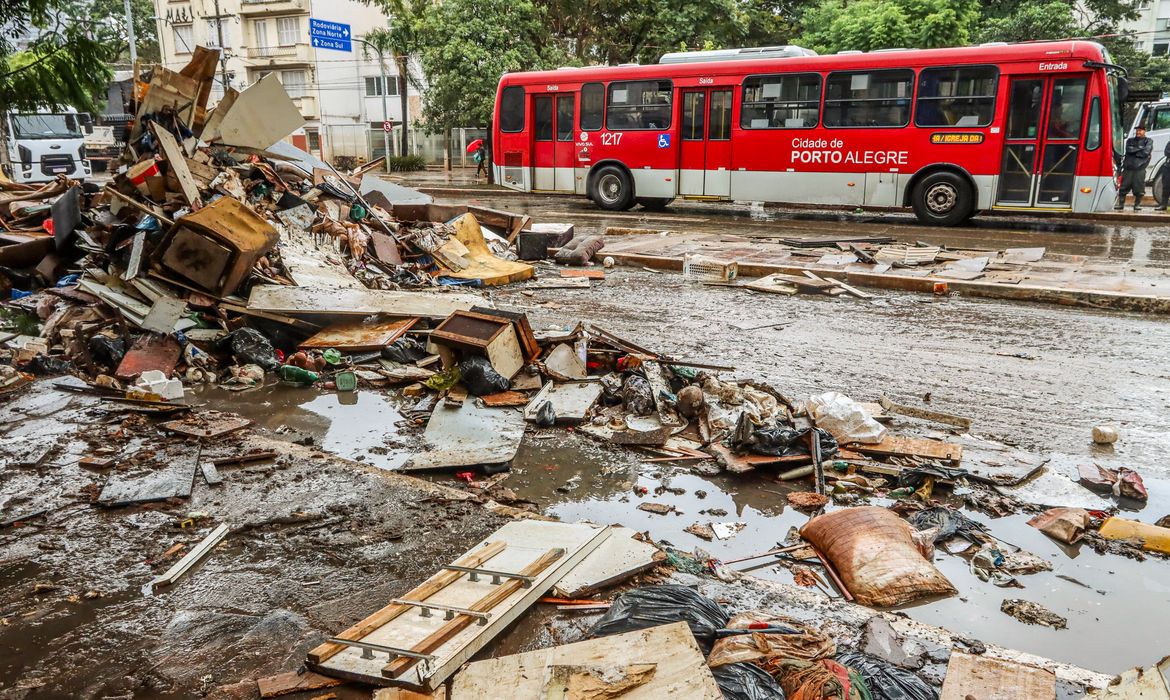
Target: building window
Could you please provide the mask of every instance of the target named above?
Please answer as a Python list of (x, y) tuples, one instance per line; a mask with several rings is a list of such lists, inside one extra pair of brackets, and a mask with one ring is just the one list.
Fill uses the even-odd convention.
[(222, 27), (223, 46), (230, 47), (232, 43), (230, 31), (231, 27), (230, 21), (226, 18), (222, 19), (211, 18), (207, 20), (207, 40), (206, 45), (211, 48), (219, 48), (219, 34)]
[[(365, 76), (365, 92), (367, 97), (381, 97), (383, 94), (383, 80), (381, 76)], [(394, 97), (398, 96), (398, 89), (397, 80), (393, 77), (387, 76), (386, 81), (386, 88), (385, 95)]]
[(600, 130), (603, 124), (604, 104), (604, 86), (600, 83), (590, 83), (583, 85), (581, 92), (580, 129), (587, 131), (593, 131)]
[(306, 129), (305, 131), (308, 143), (308, 149), (312, 152), (320, 152), (320, 142), (318, 129)]
[(307, 78), (306, 71), (302, 70), (286, 70), (280, 72), (280, 80), (288, 95), (293, 98), (306, 96), (307, 92)]
[(669, 129), (671, 122), (671, 106), (672, 84), (666, 80), (616, 82), (609, 85), (608, 104), (606, 116), (606, 125), (609, 130), (660, 130)]
[(824, 124), (829, 127), (902, 127), (909, 123), (914, 75), (912, 70), (895, 69), (864, 72), (832, 72), (827, 79), (824, 112)]
[(189, 24), (175, 24), (173, 27), (173, 34), (176, 54), (187, 54), (192, 52), (195, 45), (193, 37), (193, 25)]
[(928, 127), (983, 127), (990, 124), (993, 118), (998, 71), (994, 66), (971, 66), (958, 68), (932, 68), (923, 70), (919, 75), (915, 125)]
[(504, 89), (501, 94), (500, 103), (500, 128), (502, 132), (513, 133), (523, 131), (525, 124), (525, 115), (524, 111), (525, 95), (524, 88), (520, 86), (512, 86)]
[(269, 39), (268, 28), (268, 20), (255, 20), (253, 23), (253, 31), (256, 47), (262, 49), (271, 47)]
[(1152, 55), (1159, 56), (1167, 55), (1170, 48), (1170, 44), (1163, 42), (1155, 42), (1152, 46)]
[(819, 74), (792, 74), (790, 75), (760, 76), (747, 77), (743, 84), (743, 99), (741, 111), (741, 129), (813, 128), (818, 124), (821, 92), (821, 79)]
[(282, 46), (288, 46), (295, 45), (298, 41), (300, 37), (300, 17), (281, 17), (276, 19), (276, 27), (279, 45)]

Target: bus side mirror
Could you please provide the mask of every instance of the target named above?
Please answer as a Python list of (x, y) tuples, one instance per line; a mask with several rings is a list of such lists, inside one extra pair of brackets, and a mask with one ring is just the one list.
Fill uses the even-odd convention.
[(1130, 87), (1128, 78), (1124, 76), (1120, 76), (1118, 79), (1118, 98), (1119, 102), (1123, 103), (1127, 101), (1130, 91)]
[(78, 113), (78, 119), (85, 134), (92, 134), (94, 131), (94, 125), (92, 117), (88, 112)]

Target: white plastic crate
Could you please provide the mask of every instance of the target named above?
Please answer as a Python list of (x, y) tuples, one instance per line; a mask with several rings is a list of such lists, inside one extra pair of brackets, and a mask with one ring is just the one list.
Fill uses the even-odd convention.
[(685, 279), (695, 281), (730, 282), (736, 278), (738, 270), (737, 262), (725, 262), (706, 256), (695, 254), (688, 254), (684, 256), (683, 273)]

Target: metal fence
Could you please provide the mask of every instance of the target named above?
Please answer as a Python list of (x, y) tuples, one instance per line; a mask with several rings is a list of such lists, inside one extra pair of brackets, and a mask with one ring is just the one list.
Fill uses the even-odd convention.
[[(442, 166), (447, 164), (448, 142), (449, 137), (451, 167), (474, 167), (474, 162), (466, 151), (466, 146), (477, 138), (487, 138), (485, 129), (467, 128), (454, 129), (448, 134), (427, 134), (417, 128), (412, 128), (409, 133), (409, 154), (423, 156), (428, 165)], [(335, 161), (339, 157), (355, 158), (362, 162), (380, 158), (384, 152), (384, 130), (372, 129), (363, 124), (350, 125), (327, 125), (322, 127), (322, 142), (323, 158)], [(401, 155), (401, 127), (395, 127), (390, 134), (390, 153), (395, 156)]]

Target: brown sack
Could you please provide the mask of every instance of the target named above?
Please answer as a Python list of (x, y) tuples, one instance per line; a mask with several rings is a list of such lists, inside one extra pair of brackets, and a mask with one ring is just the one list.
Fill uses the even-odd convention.
[(1090, 515), (1085, 509), (1060, 507), (1050, 509), (1034, 517), (1028, 521), (1028, 525), (1036, 528), (1047, 535), (1061, 542), (1068, 544), (1074, 544), (1082, 538), (1086, 529), (1089, 525)]
[(801, 529), (801, 536), (811, 543), (832, 562), (844, 584), (859, 604), (877, 607), (894, 606), (927, 596), (955, 594), (956, 590), (946, 577), (921, 555), (912, 538), (913, 531), (909, 524), (887, 509), (875, 505), (834, 511), (814, 518)]

